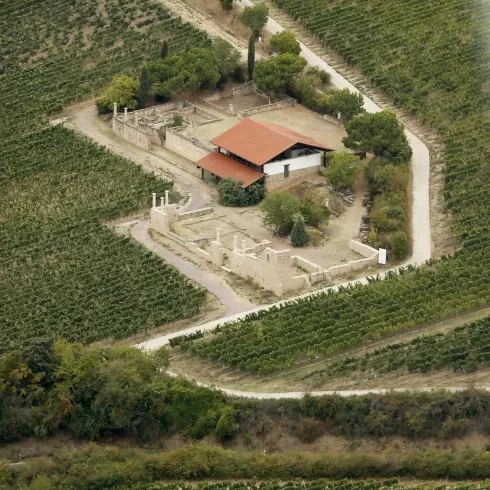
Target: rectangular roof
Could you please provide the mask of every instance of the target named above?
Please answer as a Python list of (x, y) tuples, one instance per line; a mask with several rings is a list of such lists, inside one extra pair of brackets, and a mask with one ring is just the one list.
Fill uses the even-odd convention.
[(245, 188), (265, 176), (262, 172), (257, 171), (217, 151), (215, 151), (194, 163), (199, 167), (203, 168), (222, 178), (232, 178), (238, 182), (243, 182), (242, 187)]
[(288, 128), (276, 124), (253, 120), (248, 117), (212, 140), (212, 143), (231, 152), (231, 153), (257, 165), (263, 165), (296, 144), (300, 143), (317, 149), (329, 151), (333, 149), (315, 141)]

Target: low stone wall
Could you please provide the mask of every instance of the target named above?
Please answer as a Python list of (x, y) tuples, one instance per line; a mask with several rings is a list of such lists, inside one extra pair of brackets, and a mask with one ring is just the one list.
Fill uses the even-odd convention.
[(232, 95), (234, 96), (238, 96), (249, 95), (257, 92), (254, 86), (253, 82), (249, 82), (240, 87), (237, 87), (232, 89)]
[(146, 131), (140, 129), (133, 125), (126, 122), (120, 120), (116, 118), (117, 119), (113, 119), (113, 130), (116, 135), (133, 144), (147, 151), (151, 150), (151, 140), (149, 136)]
[(353, 239), (351, 239), (349, 243), (349, 249), (352, 250), (366, 258), (369, 257), (370, 259), (373, 255), (377, 256), (379, 252), (375, 249), (366, 244), (364, 244)]
[(350, 240), (349, 244), (349, 248), (354, 251), (365, 257), (366, 258), (348, 262), (348, 263), (329, 268), (328, 271), (329, 275), (333, 278), (343, 277), (351, 273), (362, 271), (371, 266), (373, 267), (377, 265), (379, 252), (375, 249), (359, 242), (355, 240)]
[(199, 160), (213, 151), (215, 149), (209, 147), (203, 142), (195, 138), (191, 138), (174, 130), (169, 128), (166, 135), (166, 148), (177, 153), (181, 154), (193, 162)]
[(206, 207), (208, 208), (203, 208), (191, 211), (183, 212), (179, 214), (178, 213), (177, 221), (180, 221), (192, 218), (197, 217), (203, 216), (212, 213), (214, 210), (210, 207)]
[(279, 174), (269, 175), (266, 178), (266, 187), (269, 192), (280, 186), (286, 181), (290, 179), (295, 178), (306, 177), (312, 175), (316, 175), (318, 172), (319, 166), (310, 167), (296, 170), (289, 171), (289, 177), (285, 179), (283, 174)]
[(281, 109), (297, 105), (297, 101), (294, 99), (289, 99), (287, 100), (281, 101), (274, 103), (261, 106), (253, 108), (240, 111), (235, 115), (241, 119), (248, 117), (255, 114)]
[(300, 256), (293, 256), (291, 257), (292, 265), (304, 269), (308, 272), (313, 273), (317, 273), (322, 270), (324, 268)]
[(235, 114), (228, 110), (218, 105), (213, 103), (212, 100), (219, 100), (220, 98), (219, 94), (218, 93), (217, 97), (212, 96), (204, 98), (198, 98), (199, 102), (208, 106), (227, 115), (228, 116), (235, 116)]

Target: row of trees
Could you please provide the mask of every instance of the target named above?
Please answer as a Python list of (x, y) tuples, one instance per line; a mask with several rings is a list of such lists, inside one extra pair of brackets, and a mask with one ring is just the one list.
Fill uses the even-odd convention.
[(160, 59), (148, 62), (142, 69), (139, 79), (125, 75), (115, 76), (103, 96), (96, 100), (96, 104), (100, 114), (111, 112), (114, 103), (129, 109), (144, 108), (152, 89), (158, 100), (164, 101), (175, 95), (186, 92), (219, 87), (226, 83), (231, 76), (240, 77), (240, 53), (228, 43), (216, 37), (208, 48), (191, 48), (176, 54), (169, 54), (168, 42), (161, 43)]

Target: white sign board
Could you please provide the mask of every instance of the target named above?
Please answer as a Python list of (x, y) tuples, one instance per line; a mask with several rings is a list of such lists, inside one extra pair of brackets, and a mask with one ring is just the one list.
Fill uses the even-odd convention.
[(387, 261), (387, 250), (382, 248), (379, 248), (379, 256), (378, 263), (384, 265), (385, 265)]

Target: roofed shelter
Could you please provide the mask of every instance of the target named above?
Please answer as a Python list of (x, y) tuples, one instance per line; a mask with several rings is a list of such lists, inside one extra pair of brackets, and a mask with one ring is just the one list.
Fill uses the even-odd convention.
[[(333, 151), (333, 149), (283, 126), (271, 123), (263, 122), (246, 118), (211, 141), (219, 149), (195, 163), (198, 167), (209, 171), (219, 178), (232, 177), (236, 180), (242, 181), (245, 188), (264, 177), (269, 189), (276, 187), (287, 178), (304, 176), (316, 173), (323, 162), (323, 152)], [(234, 175), (243, 177), (235, 179)]]

